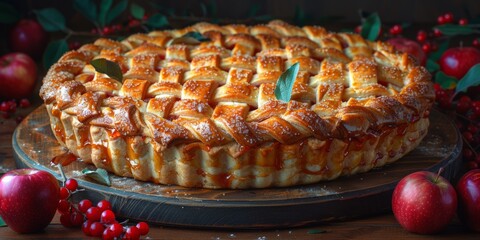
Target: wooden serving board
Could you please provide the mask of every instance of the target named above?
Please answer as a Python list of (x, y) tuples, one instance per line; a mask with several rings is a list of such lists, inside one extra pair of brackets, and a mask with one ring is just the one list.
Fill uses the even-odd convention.
[[(108, 187), (94, 182), (80, 174), (81, 170), (94, 167), (79, 161), (74, 162), (63, 168), (67, 177), (75, 177), (85, 191), (75, 195), (79, 198), (88, 197), (94, 201), (108, 199), (119, 216), (135, 220), (141, 220), (164, 225), (217, 228), (241, 228), (246, 229), (291, 227), (315, 224), (388, 212), (391, 206), (391, 195), (396, 184), (401, 178), (415, 171), (424, 170), (436, 171), (443, 166), (445, 170), (442, 175), (449, 179), (453, 179), (459, 168), (462, 145), (460, 136), (455, 126), (446, 116), (435, 110), (431, 114), (431, 125), (428, 134), (419, 147), (395, 163), (369, 172), (347, 177), (342, 177), (337, 180), (302, 186), (281, 188), (242, 190), (224, 190), (192, 189), (175, 186), (156, 185), (127, 178), (110, 175), (112, 186)], [(61, 180), (59, 169), (51, 164), (52, 158), (66, 152), (57, 142), (51, 131), (45, 107), (41, 106), (29, 115), (16, 129), (13, 136), (13, 148), (17, 167), (30, 167), (48, 171)]]

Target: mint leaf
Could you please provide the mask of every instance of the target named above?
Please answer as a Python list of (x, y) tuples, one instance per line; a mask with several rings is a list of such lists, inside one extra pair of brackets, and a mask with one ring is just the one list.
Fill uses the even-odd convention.
[(50, 32), (61, 31), (65, 31), (66, 29), (66, 23), (65, 18), (61, 12), (54, 8), (46, 8), (38, 10), (33, 10), (36, 15), (39, 22), (45, 30)]
[(125, 11), (128, 5), (128, 0), (121, 0), (112, 8), (108, 11), (106, 18), (106, 22), (107, 26), (109, 24), (122, 13)]
[(74, 9), (84, 15), (87, 19), (93, 23), (96, 23), (97, 21), (97, 6), (93, 0), (75, 0), (73, 5)]
[(480, 31), (470, 26), (466, 25), (465, 26), (454, 24), (445, 24), (441, 25), (438, 25), (433, 28), (439, 29), (442, 34), (447, 36), (464, 35), (469, 35), (473, 33), (480, 33)]
[(364, 20), (361, 27), (361, 36), (368, 40), (373, 41), (377, 39), (380, 33), (381, 25), (381, 21), (379, 16), (376, 12), (371, 14), (366, 18)]
[(8, 23), (6, 24), (14, 23), (19, 20), (20, 16), (20, 15), (16, 9), (11, 5), (7, 3), (3, 2), (0, 2), (0, 23)]
[(175, 38), (169, 41), (167, 45), (168, 46), (176, 44), (180, 44), (195, 45), (200, 43), (201, 42), (210, 41), (210, 39), (202, 35), (201, 33), (197, 32), (189, 32), (178, 38)]
[(98, 21), (101, 27), (104, 27), (107, 23), (107, 15), (113, 3), (113, 0), (101, 0), (100, 6), (100, 10), (98, 16)]
[(454, 94), (453, 97), (455, 97), (458, 93), (467, 91), (469, 87), (476, 86), (480, 85), (480, 63), (471, 67), (464, 77), (458, 81), (456, 89)]
[(58, 61), (63, 54), (67, 52), (69, 48), (68, 47), (67, 41), (65, 39), (61, 39), (59, 40), (53, 41), (48, 44), (43, 55), (43, 65), (45, 69), (49, 69), (51, 65)]
[(7, 226), (7, 225), (1, 217), (0, 218), (0, 227), (3, 227)]
[(94, 180), (99, 183), (107, 186), (111, 186), (111, 184), (108, 173), (107, 171), (101, 168), (97, 168), (95, 171), (88, 169), (84, 169), (82, 170), (82, 174)]
[(427, 58), (426, 66), (427, 70), (432, 73), (437, 71), (440, 70), (440, 67), (438, 63), (429, 58), (428, 60)]
[(121, 82), (123, 81), (123, 75), (120, 67), (117, 63), (103, 58), (98, 58), (100, 59), (95, 59), (90, 62), (90, 64), (94, 67), (96, 71), (107, 75), (112, 78), (117, 80)]
[(446, 89), (450, 89), (455, 88), (456, 84), (457, 84), (457, 80), (455, 77), (451, 77), (447, 75), (441, 71), (438, 71), (435, 76), (435, 82), (441, 85), (442, 88)]
[(145, 13), (145, 9), (139, 5), (135, 3), (132, 3), (130, 7), (130, 12), (133, 17), (137, 19), (142, 20)]
[(277, 82), (276, 85), (274, 92), (277, 99), (285, 102), (289, 102), (291, 97), (292, 92), (294, 83), (298, 74), (299, 68), (299, 64), (295, 63), (284, 72), (282, 73)]
[(158, 13), (151, 16), (146, 23), (146, 25), (147, 25), (154, 28), (160, 28), (165, 27), (169, 25), (168, 19), (162, 14), (161, 14)]

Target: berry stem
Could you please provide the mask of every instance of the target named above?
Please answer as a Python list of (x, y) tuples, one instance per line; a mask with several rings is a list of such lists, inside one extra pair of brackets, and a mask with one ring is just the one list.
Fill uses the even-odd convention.
[(57, 166), (59, 170), (62, 177), (62, 185), (64, 185), (67, 180), (66, 176), (61, 165), (62, 164), (57, 164)]

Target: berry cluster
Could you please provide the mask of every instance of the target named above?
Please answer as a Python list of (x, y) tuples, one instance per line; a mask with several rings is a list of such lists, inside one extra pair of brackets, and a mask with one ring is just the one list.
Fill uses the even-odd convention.
[(60, 214), (60, 221), (62, 225), (68, 228), (76, 227), (80, 227), (86, 236), (98, 237), (104, 239), (140, 239), (140, 236), (146, 235), (149, 231), (149, 225), (144, 222), (140, 222), (133, 226), (124, 226), (126, 222), (120, 223), (116, 220), (116, 216), (112, 209), (110, 202), (106, 200), (101, 200), (95, 205), (88, 199), (84, 199), (77, 203), (73, 203), (71, 199), (72, 195), (81, 190), (82, 189), (78, 189), (78, 182), (74, 179), (67, 179), (60, 189), (60, 198), (57, 210)]
[(455, 122), (461, 133), (464, 142), (463, 149), (463, 160), (467, 169), (475, 169), (480, 167), (480, 99), (476, 98), (474, 93), (480, 91), (479, 87), (473, 87), (465, 94), (459, 97), (457, 101), (452, 101), (453, 90), (441, 88), (438, 84), (435, 84), (436, 101), (439, 107), (455, 114)]
[[(25, 98), (18, 100), (18, 101), (14, 99), (10, 100), (5, 100), (0, 102), (0, 114), (2, 118), (6, 119), (10, 118), (10, 116), (16, 112), (17, 108), (17, 107), (24, 108), (30, 107), (31, 105), (30, 101), (26, 98)], [(23, 116), (17, 116), (16, 120), (18, 124), (22, 119), (23, 121)]]

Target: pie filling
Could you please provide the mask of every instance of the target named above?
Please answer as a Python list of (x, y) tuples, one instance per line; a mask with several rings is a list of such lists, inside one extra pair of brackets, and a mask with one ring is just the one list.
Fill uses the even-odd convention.
[[(330, 32), (319, 26), (296, 27), (275, 19), (265, 25), (246, 26), (199, 23), (183, 29), (160, 31), (132, 35), (120, 42), (103, 38), (67, 53), (50, 68), (43, 81), (40, 93), (49, 114), (52, 130), (58, 141), (83, 161), (118, 175), (161, 184), (170, 184), (188, 187), (245, 189), (308, 184), (366, 171), (396, 161), (418, 145), (427, 132), (429, 124), (429, 114), (434, 98), (430, 74), (405, 53), (397, 52), (388, 43), (367, 41), (357, 34)], [(290, 101), (286, 102), (276, 99), (274, 91), (278, 79), (283, 72), (295, 63), (299, 63), (299, 72), (294, 82)], [(118, 65), (123, 76), (121, 81), (97, 70), (90, 64), (93, 59), (105, 59)], [(186, 36), (193, 32), (202, 34), (208, 41), (199, 42)]]

